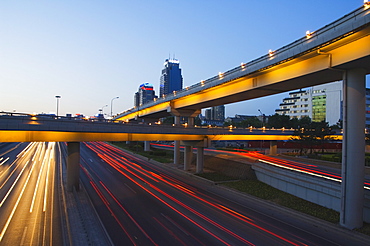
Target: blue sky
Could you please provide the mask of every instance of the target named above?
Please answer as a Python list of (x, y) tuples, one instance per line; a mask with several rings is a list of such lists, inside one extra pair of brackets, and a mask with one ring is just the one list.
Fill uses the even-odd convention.
[[(185, 86), (194, 84), (237, 66), (242, 62), (247, 62), (266, 54), (269, 49), (275, 50), (305, 35), (306, 30), (313, 31), (324, 26), (361, 6), (364, 0), (313, 0), (309, 1), (289, 0), (272, 1), (240, 0), (212, 0), (163, 1), (159, 0), (121, 1), (106, 0), (20, 1), (2, 0), (0, 4), (0, 78), (2, 91), (0, 99), (0, 111), (13, 111), (29, 113), (56, 112), (56, 102), (55, 95), (61, 95), (59, 114), (80, 113), (88, 116), (97, 114), (99, 109), (106, 105), (103, 112), (110, 114), (111, 98), (120, 97), (113, 102), (113, 113), (118, 113), (133, 107), (133, 97), (139, 85), (145, 82), (152, 83), (158, 93), (160, 75), (164, 60), (170, 56), (179, 59)], [(258, 115), (258, 109), (268, 115), (272, 114), (287, 93), (266, 98), (258, 99), (226, 106), (226, 116), (241, 114)]]

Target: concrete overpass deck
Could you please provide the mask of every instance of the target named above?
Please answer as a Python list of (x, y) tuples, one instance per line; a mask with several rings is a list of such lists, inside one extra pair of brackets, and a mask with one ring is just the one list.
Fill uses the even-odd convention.
[(156, 125), (115, 122), (89, 121), (70, 119), (56, 119), (48, 117), (24, 116), (0, 116), (0, 142), (22, 142), (45, 141), (68, 142), (97, 141), (154, 141), (161, 140), (165, 141), (184, 140), (194, 140), (203, 141), (204, 139), (213, 140), (290, 140), (294, 131), (282, 129), (260, 129), (252, 128), (240, 129), (227, 127), (223, 128), (193, 127)]

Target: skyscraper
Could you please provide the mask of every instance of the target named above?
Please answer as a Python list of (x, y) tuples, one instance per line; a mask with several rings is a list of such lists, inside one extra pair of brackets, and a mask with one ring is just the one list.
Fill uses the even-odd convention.
[(212, 112), (213, 120), (224, 121), (225, 119), (225, 106), (223, 105), (218, 105), (220, 106), (216, 106), (212, 107)]
[(168, 94), (173, 93), (173, 91), (177, 91), (182, 89), (183, 87), (183, 79), (181, 73), (181, 69), (179, 66), (179, 61), (174, 59), (171, 60), (166, 58), (160, 79), (160, 94), (159, 96), (161, 97)]
[(152, 84), (148, 83), (144, 83), (139, 86), (138, 92), (136, 92), (134, 98), (134, 102), (136, 107), (144, 104), (148, 102), (153, 101), (154, 98), (156, 98), (154, 89)]

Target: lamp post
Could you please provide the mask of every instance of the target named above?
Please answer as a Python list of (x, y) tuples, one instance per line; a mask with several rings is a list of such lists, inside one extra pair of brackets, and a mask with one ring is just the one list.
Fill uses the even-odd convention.
[(113, 114), (112, 111), (113, 105), (113, 101), (114, 99), (118, 99), (119, 97), (118, 96), (116, 97), (111, 99), (111, 114), (110, 114), (112, 118)]
[(103, 108), (108, 106), (109, 105), (105, 105), (101, 107), (101, 113), (104, 115), (103, 109), (105, 109)]
[(59, 115), (59, 100), (61, 97), (62, 96), (59, 95), (55, 96), (55, 97), (57, 101), (57, 102), (56, 109), (57, 107), (56, 114), (57, 118)]

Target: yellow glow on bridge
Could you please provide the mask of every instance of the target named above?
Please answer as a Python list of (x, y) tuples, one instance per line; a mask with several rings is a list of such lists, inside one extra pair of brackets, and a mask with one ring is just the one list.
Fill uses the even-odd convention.
[(99, 141), (156, 141), (160, 140), (163, 141), (186, 140), (203, 140), (206, 138), (217, 141), (220, 140), (290, 140), (293, 135), (257, 135), (259, 134), (251, 135), (198, 135), (176, 134), (165, 134), (153, 133), (149, 134), (135, 133), (109, 133), (69, 132), (47, 131), (10, 131), (0, 130), (0, 142), (76, 142)]

